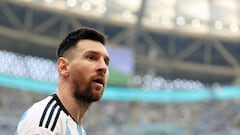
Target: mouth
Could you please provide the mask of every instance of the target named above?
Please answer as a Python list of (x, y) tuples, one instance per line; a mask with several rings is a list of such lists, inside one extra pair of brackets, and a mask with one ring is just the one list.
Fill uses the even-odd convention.
[(94, 82), (103, 86), (104, 86), (104, 78), (100, 77), (96, 78), (92, 81)]

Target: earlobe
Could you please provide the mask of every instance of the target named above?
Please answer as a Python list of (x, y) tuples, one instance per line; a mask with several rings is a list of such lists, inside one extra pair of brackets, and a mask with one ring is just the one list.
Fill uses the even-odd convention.
[(67, 76), (69, 72), (68, 73), (68, 69), (69, 63), (67, 59), (63, 57), (59, 57), (61, 58), (58, 58), (57, 65), (58, 71), (60, 75)]

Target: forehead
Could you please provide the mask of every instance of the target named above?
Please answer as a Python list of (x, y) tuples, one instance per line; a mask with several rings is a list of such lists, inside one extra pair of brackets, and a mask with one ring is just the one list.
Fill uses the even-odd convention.
[(81, 40), (77, 43), (78, 53), (79, 53), (83, 54), (89, 52), (95, 52), (109, 57), (109, 55), (105, 46), (100, 42), (86, 39), (82, 40)]

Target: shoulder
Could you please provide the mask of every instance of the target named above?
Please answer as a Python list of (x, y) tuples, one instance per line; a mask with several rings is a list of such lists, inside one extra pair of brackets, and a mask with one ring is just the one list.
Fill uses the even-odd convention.
[(20, 122), (29, 121), (31, 121), (35, 123), (39, 120), (41, 116), (43, 111), (48, 103), (51, 99), (51, 96), (49, 96), (44, 99), (40, 101), (33, 104), (22, 116), (20, 120)]
[(63, 120), (58, 120), (61, 119), (65, 119), (63, 118), (67, 116), (64, 112), (63, 113), (61, 107), (59, 104), (59, 102), (54, 95), (50, 96), (49, 96), (42, 100), (32, 105), (23, 115), (19, 122), (17, 131), (19, 132), (23, 132), (25, 131), (29, 132), (32, 131), (31, 133), (36, 131), (36, 133), (41, 132), (49, 132), (53, 133), (56, 128), (56, 126)]

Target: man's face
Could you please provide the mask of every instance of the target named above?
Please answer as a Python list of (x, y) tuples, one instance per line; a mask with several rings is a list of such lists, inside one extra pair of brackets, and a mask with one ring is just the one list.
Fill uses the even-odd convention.
[(70, 51), (72, 58), (70, 58), (69, 63), (69, 76), (74, 95), (78, 100), (86, 102), (91, 102), (99, 100), (101, 97), (107, 84), (108, 75), (109, 73), (108, 69), (109, 59), (109, 55), (105, 47), (99, 42), (94, 41), (90, 40), (80, 40), (77, 44), (76, 48), (74, 48)]

